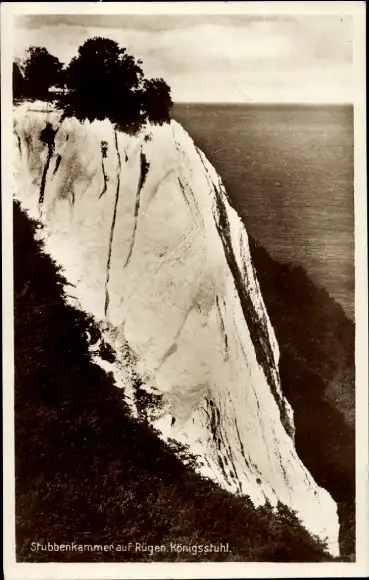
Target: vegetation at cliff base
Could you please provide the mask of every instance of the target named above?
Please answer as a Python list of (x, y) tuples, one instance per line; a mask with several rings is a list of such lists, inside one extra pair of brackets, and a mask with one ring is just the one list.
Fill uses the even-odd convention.
[[(347, 318), (342, 308), (324, 288), (315, 286), (302, 267), (297, 265), (279, 263), (272, 259), (266, 250), (250, 237), (250, 248), (262, 294), (280, 349), (280, 375), (283, 392), (293, 408), (296, 431), (296, 448), (299, 456), (318, 484), (328, 490), (337, 503), (340, 522), (340, 543), (341, 555), (349, 560), (355, 559), (355, 427), (353, 415), (355, 404), (355, 327), (353, 322)], [(336, 387), (331, 397), (332, 385)]]
[[(247, 498), (234, 496), (201, 477), (174, 455), (169, 446), (163, 443), (146, 424), (131, 418), (120, 390), (116, 388), (112, 378), (91, 361), (88, 351), (87, 333), (96, 341), (99, 332), (87, 315), (66, 304), (64, 300), (62, 275), (50, 257), (44, 254), (42, 244), (35, 241), (34, 235), (37, 224), (27, 218), (16, 202), (14, 208), (14, 315), (15, 373), (15, 442), (16, 542), (17, 560), (23, 562), (82, 561), (222, 561), (317, 562), (331, 560), (321, 545), (310, 536), (290, 511), (282, 506), (276, 515), (268, 506), (256, 509)], [(231, 551), (196, 555), (171, 551), (150, 554), (146, 552), (35, 551), (31, 543), (126, 544), (134, 542), (169, 546), (174, 543), (198, 545), (228, 543)]]
[(65, 66), (44, 47), (29, 47), (24, 61), (13, 64), (13, 99), (39, 99), (47, 101), (55, 101), (64, 111), (65, 116), (74, 116), (82, 121), (102, 120), (108, 118), (122, 130), (129, 132), (136, 132), (147, 121), (154, 124), (162, 124), (170, 121), (170, 112), (173, 105), (170, 88), (162, 78), (150, 79), (145, 78), (142, 68), (142, 61), (137, 60), (116, 42), (108, 38), (92, 37), (80, 46), (77, 55)]

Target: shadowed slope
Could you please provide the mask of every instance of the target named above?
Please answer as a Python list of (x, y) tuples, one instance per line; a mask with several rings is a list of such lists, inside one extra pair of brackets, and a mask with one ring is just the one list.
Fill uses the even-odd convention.
[[(301, 267), (276, 263), (264, 249), (250, 237), (250, 248), (263, 296), (280, 348), (280, 373), (283, 392), (293, 407), (296, 431), (296, 447), (299, 455), (318, 483), (329, 491), (338, 503), (341, 527), (340, 536), (341, 554), (350, 557), (354, 554), (355, 514), (355, 432), (354, 428), (355, 342), (354, 324), (347, 318), (341, 306), (333, 300), (325, 289), (316, 287)], [(337, 391), (331, 394), (332, 384)]]
[(63, 280), (51, 259), (42, 253), (41, 245), (33, 240), (35, 225), (14, 205), (15, 335), (16, 374), (15, 395), (16, 493), (17, 556), (20, 561), (34, 561), (181, 560), (199, 560), (199, 556), (171, 552), (154, 554), (152, 559), (147, 552), (132, 553), (118, 552), (33, 552), (31, 542), (122, 544), (137, 541), (170, 546), (171, 542), (202, 544), (228, 542), (232, 553), (204, 553), (200, 560), (286, 561), (320, 561), (329, 559), (284, 507), (277, 517), (268, 507), (255, 509), (247, 499), (233, 496), (200, 477), (173, 455), (169, 447), (159, 440), (147, 426), (130, 419), (120, 391), (114, 387), (112, 380), (89, 360), (86, 331), (95, 336), (96, 331), (86, 316), (64, 303), (62, 290)]

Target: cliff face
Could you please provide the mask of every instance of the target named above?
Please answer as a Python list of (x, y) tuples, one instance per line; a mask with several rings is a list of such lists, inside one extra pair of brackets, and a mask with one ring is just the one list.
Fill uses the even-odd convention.
[[(134, 137), (115, 130), (109, 121), (81, 124), (74, 119), (61, 120), (58, 112), (45, 113), (22, 106), (15, 111), (14, 130), (15, 158), (15, 196), (32, 217), (40, 218), (44, 228), (40, 233), (51, 256), (62, 265), (69, 284), (65, 290), (69, 298), (95, 317), (116, 354), (114, 364), (101, 359), (92, 344), (90, 353), (100, 365), (114, 373), (116, 384), (122, 388), (134, 415), (142, 410), (142, 395), (147, 403), (143, 410), (150, 423), (165, 437), (185, 443), (197, 457), (199, 471), (230, 491), (249, 496), (255, 505), (282, 502), (296, 511), (306, 528), (326, 542), (332, 555), (338, 555), (338, 521), (335, 503), (324, 489), (318, 487), (298, 457), (293, 442), (294, 427), (291, 407), (281, 392), (278, 367), (279, 357), (278, 345), (264, 305), (250, 255), (247, 233), (241, 221), (229, 204), (221, 180), (214, 169), (181, 126), (174, 121), (161, 127), (149, 127)], [(140, 388), (133, 377), (140, 377)]]

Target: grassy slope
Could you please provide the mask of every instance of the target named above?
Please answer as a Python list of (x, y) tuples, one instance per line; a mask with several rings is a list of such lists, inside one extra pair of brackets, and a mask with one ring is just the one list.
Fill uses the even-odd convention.
[[(321, 561), (329, 559), (318, 545), (286, 510), (276, 516), (267, 508), (255, 509), (247, 499), (235, 497), (200, 477), (176, 458), (168, 447), (156, 437), (148, 427), (131, 419), (125, 407), (120, 391), (116, 389), (111, 378), (89, 360), (85, 333), (90, 323), (86, 316), (64, 303), (62, 295), (62, 279), (56, 267), (33, 237), (35, 225), (14, 205), (15, 342), (16, 369), (15, 384), (16, 516), (17, 557), (19, 561), (102, 561), (127, 559), (126, 553), (58, 552), (32, 552), (31, 541), (46, 542), (113, 543), (143, 542), (169, 545), (171, 541), (198, 544), (229, 542), (232, 553), (202, 555), (201, 560), (284, 561)], [(153, 559), (177, 560), (196, 560), (195, 555), (155, 554)], [(134, 561), (150, 559), (147, 553), (130, 553), (128, 557)]]

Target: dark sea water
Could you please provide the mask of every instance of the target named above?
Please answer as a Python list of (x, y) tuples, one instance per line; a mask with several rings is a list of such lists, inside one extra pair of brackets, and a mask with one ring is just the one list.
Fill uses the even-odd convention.
[(268, 251), (278, 261), (301, 264), (315, 283), (324, 287), (343, 307), (348, 316), (354, 318), (354, 204), (353, 185), (354, 171), (353, 148), (353, 109), (349, 106), (251, 105), (176, 104), (173, 112), (176, 119), (181, 122), (221, 175), (233, 205), (246, 224), (248, 230)]

